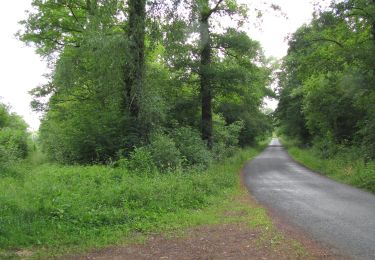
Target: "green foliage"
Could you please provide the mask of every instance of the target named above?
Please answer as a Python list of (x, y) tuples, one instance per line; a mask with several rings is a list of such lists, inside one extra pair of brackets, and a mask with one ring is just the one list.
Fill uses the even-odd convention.
[(100, 27), (106, 30), (116, 31), (121, 30), (120, 25), (116, 17), (119, 11), (124, 9), (122, 1), (112, 0), (89, 1), (79, 0), (62, 1), (48, 0), (47, 1), (33, 0), (31, 4), (34, 9), (28, 13), (27, 19), (20, 22), (24, 26), (24, 30), (18, 33), (19, 38), (24, 42), (33, 43), (37, 48), (38, 53), (44, 56), (52, 56), (57, 52), (63, 51), (65, 47), (69, 46), (78, 47), (84, 39), (83, 34), (90, 30)]
[(334, 140), (333, 136), (332, 134), (328, 132), (325, 136), (320, 137), (316, 137), (313, 142), (313, 146), (316, 151), (319, 151), (321, 157), (326, 159), (335, 156), (338, 151), (338, 146)]
[(271, 82), (271, 69), (266, 67), (267, 62), (264, 57), (258, 42), (252, 40), (243, 32), (232, 29), (228, 29), (225, 34), (216, 36), (217, 43), (221, 48), (220, 50), (226, 55), (223, 60), (215, 65), (215, 69), (219, 72), (215, 77), (214, 81), (216, 86), (215, 112), (222, 115), (228, 125), (237, 121), (242, 121), (244, 125), (240, 133), (239, 140), (239, 144), (243, 146), (255, 144), (257, 138), (271, 131), (272, 127), (271, 117), (265, 115), (261, 109), (263, 97), (273, 97), (274, 93), (267, 87)]
[[(77, 104), (72, 113), (68, 114), (66, 110), (61, 111), (54, 111), (55, 113), (50, 112), (47, 117), (42, 123), (40, 130), (40, 136), (43, 149), (47, 152), (49, 157), (54, 160), (63, 163), (71, 163), (78, 162), (82, 163), (93, 162), (104, 162), (113, 156), (120, 149), (123, 142), (123, 136), (118, 134), (122, 121), (122, 117), (116, 110), (112, 113), (108, 113), (110, 109), (103, 110), (96, 106), (87, 106), (84, 104)], [(64, 121), (60, 120), (65, 117)], [(97, 116), (93, 117), (94, 113)]]
[(312, 144), (320, 150), (325, 157), (334, 156), (337, 151), (337, 147), (360, 147), (366, 160), (375, 159), (373, 132), (375, 92), (373, 87), (375, 80), (374, 75), (375, 33), (373, 21), (375, 6), (373, 2), (349, 0), (342, 3), (333, 4), (331, 10), (316, 14), (311, 23), (300, 28), (290, 39), (288, 55), (284, 60), (279, 84), (280, 88), (279, 94), (280, 102), (276, 113), (279, 125), (283, 133), (294, 138), (298, 138), (305, 144)]
[(362, 126), (360, 126), (359, 135), (361, 137), (363, 137), (362, 142), (360, 143), (362, 148), (362, 152), (364, 156), (365, 160), (369, 160), (374, 159), (375, 151), (375, 123), (374, 114), (372, 114), (372, 116), (364, 121)]
[(125, 169), (129, 169), (129, 171), (139, 174), (145, 174), (147, 175), (152, 174), (157, 172), (157, 169), (154, 160), (150, 151), (145, 147), (141, 147), (139, 148), (135, 148), (131, 153), (129, 159), (123, 158), (122, 157), (119, 161), (121, 168)]
[[(10, 177), (0, 178), (0, 216), (0, 248), (7, 249), (24, 247), (49, 248), (55, 253), (62, 248), (77, 246), (81, 247), (105, 245), (123, 241), (124, 237), (132, 237), (135, 232), (145, 234), (173, 228), (192, 225), (198, 220), (194, 216), (210, 205), (220, 205), (225, 198), (235, 190), (238, 184), (238, 171), (245, 160), (256, 155), (260, 151), (253, 149), (249, 150), (238, 152), (235, 156), (223, 162), (214, 165), (205, 171), (177, 172), (173, 174), (135, 174), (130, 170), (120, 167), (114, 168), (106, 166), (63, 166), (46, 164), (30, 169), (19, 169), (23, 177), (18, 179)], [(135, 150), (132, 158), (127, 165), (137, 160), (144, 162), (145, 158), (151, 156), (141, 148)]]
[(26, 157), (28, 150), (27, 142), (28, 134), (27, 134), (25, 129), (14, 129), (10, 127), (8, 128), (2, 128), (0, 131), (0, 145), (4, 151), (6, 151), (7, 156), (11, 158), (11, 159), (24, 158)]
[(303, 104), (307, 127), (313, 135), (319, 136), (323, 136), (327, 134), (332, 134), (333, 141), (338, 142), (347, 142), (353, 140), (355, 134), (358, 130), (356, 123), (362, 112), (354, 106), (350, 89), (348, 90), (342, 81), (345, 77), (342, 73), (332, 74), (328, 73), (327, 75), (321, 75), (317, 77), (312, 77), (306, 81), (304, 88), (304, 97)]
[[(224, 27), (224, 34), (212, 35), (212, 43), (207, 66), (202, 66), (202, 48), (206, 34), (196, 41), (200, 20), (212, 16), (227, 15), (246, 16), (245, 9), (233, 1), (222, 1), (217, 8), (212, 9), (207, 0), (198, 2), (189, 0), (173, 3), (174, 13), (164, 7), (169, 3), (152, 3), (148, 1), (130, 1), (104, 0), (96, 1), (74, 0), (64, 1), (32, 0), (33, 9), (23, 24), (25, 29), (18, 34), (21, 40), (35, 45), (39, 54), (49, 59), (53, 68), (49, 83), (32, 90), (34, 109), (44, 113), (38, 141), (49, 158), (64, 165), (45, 164), (36, 166), (25, 163), (11, 169), (23, 178), (15, 178), (8, 174), (0, 177), (0, 247), (6, 249), (24, 247), (62, 248), (77, 245), (81, 247), (113, 243), (137, 233), (143, 234), (194, 223), (192, 216), (200, 215), (200, 210), (212, 204), (219, 204), (226, 195), (234, 191), (238, 183), (237, 172), (241, 163), (257, 153), (253, 148), (249, 153), (242, 151), (230, 158), (238, 150), (239, 142), (243, 145), (251, 143), (270, 129), (269, 118), (261, 112), (262, 99), (273, 94), (269, 88), (271, 71), (258, 43), (250, 39), (244, 32)], [(210, 104), (208, 112), (214, 115), (214, 145), (212, 153), (198, 131), (209, 126), (200, 123), (202, 116), (202, 87), (208, 90)], [(0, 140), (12, 140), (12, 144), (3, 149), (0, 142), (0, 154), (18, 149), (22, 132), (4, 130), (0, 135)], [(0, 131), (18, 120), (8, 120), (0, 105)], [(187, 15), (177, 12), (182, 5), (189, 11)], [(98, 163), (110, 165), (81, 166)], [(213, 159), (222, 160), (216, 164)], [(201, 80), (204, 73), (206, 81)]]
[(206, 143), (202, 140), (198, 131), (190, 127), (178, 127), (172, 132), (172, 136), (175, 143), (181, 154), (184, 158), (183, 164), (189, 166), (206, 167), (210, 165), (212, 161), (212, 157), (211, 153), (208, 149)]
[[(224, 115), (223, 125), (230, 125), (237, 121), (244, 121), (240, 139), (242, 145), (254, 144), (257, 137), (268, 131), (270, 126), (260, 109), (264, 97), (273, 93), (268, 87), (271, 72), (263, 55), (259, 43), (249, 38), (245, 32), (223, 25), (221, 34), (212, 34), (210, 66), (201, 67), (202, 38), (195, 40), (199, 26), (199, 17), (217, 19), (217, 14), (237, 17), (240, 24), (246, 17), (245, 9), (235, 1), (222, 1), (216, 10), (206, 1), (179, 1), (173, 4), (142, 1), (131, 1), (124, 5), (124, 1), (112, 0), (88, 1), (79, 0), (65, 1), (40, 1), (34, 0), (27, 19), (21, 22), (25, 28), (17, 34), (21, 40), (35, 45), (40, 54), (49, 58), (54, 67), (48, 84), (35, 88), (31, 93), (34, 97), (32, 104), (33, 108), (44, 113), (40, 131), (40, 143), (49, 158), (59, 163), (76, 164), (106, 163), (117, 160), (119, 155), (127, 157), (135, 147), (147, 147), (159, 169), (198, 165), (206, 167), (211, 162), (211, 155), (197, 138), (196, 130), (209, 129), (211, 119), (207, 118), (204, 124), (200, 122), (203, 115), (214, 113)], [(151, 132), (174, 132), (175, 121), (178, 125), (190, 128), (194, 132), (189, 146), (178, 134), (152, 139)], [(202, 114), (202, 87), (210, 90), (206, 100), (210, 105), (207, 112)], [(223, 151), (230, 146), (227, 141), (218, 140)], [(176, 12), (182, 6), (186, 9), (187, 15)], [(206, 78), (204, 85), (200, 79), (204, 73)], [(146, 3), (148, 12), (144, 13)]]
[(151, 137), (151, 141), (147, 148), (151, 155), (156, 166), (162, 171), (175, 171), (180, 169), (183, 159), (181, 155), (180, 151), (177, 147), (173, 139), (166, 135), (158, 133)]
[(238, 149), (239, 135), (245, 124), (241, 121), (238, 121), (228, 125), (227, 126), (225, 120), (221, 116), (217, 115), (214, 122), (215, 123), (214, 134), (214, 141), (215, 139), (213, 150), (213, 155), (216, 160), (219, 160), (228, 156), (230, 156)]
[[(67, 48), (61, 55), (56, 67), (53, 80), (54, 92), (48, 104), (48, 110), (43, 119), (40, 130), (40, 138), (43, 148), (51, 159), (64, 163), (81, 163), (104, 162), (115, 155), (131, 139), (130, 128), (131, 123), (128, 119), (127, 114), (121, 110), (122, 98), (122, 67), (124, 63), (124, 54), (122, 50), (126, 44), (123, 38), (116, 36), (107, 36), (98, 31), (87, 36), (86, 40), (79, 49)], [(124, 131), (125, 126), (129, 131)]]
[(29, 148), (28, 147), (28, 141), (29, 135), (27, 131), (27, 126), (23, 119), (14, 113), (10, 113), (8, 108), (4, 104), (0, 103), (0, 177), (8, 171), (10, 166), (18, 160), (25, 158), (27, 156)]

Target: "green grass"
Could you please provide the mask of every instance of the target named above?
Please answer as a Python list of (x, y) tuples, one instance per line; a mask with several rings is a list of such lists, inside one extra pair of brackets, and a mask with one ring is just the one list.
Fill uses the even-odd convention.
[[(33, 252), (35, 257), (63, 254), (67, 252), (84, 250), (133, 241), (153, 233), (167, 232), (203, 224), (222, 222), (215, 212), (231, 204), (229, 198), (238, 192), (238, 173), (244, 162), (258, 154), (265, 144), (257, 149), (248, 149), (240, 151), (234, 156), (221, 163), (214, 165), (205, 171), (191, 171), (172, 174), (158, 174), (151, 176), (143, 176), (132, 174), (122, 169), (103, 166), (66, 166), (47, 164), (36, 166), (23, 164), (16, 168), (17, 174), (12, 176), (8, 174), (0, 178), (0, 258), (10, 257), (20, 249)], [(265, 225), (266, 221), (259, 217), (267, 214), (260, 209), (251, 212), (258, 215), (253, 219), (254, 225)]]
[(301, 149), (290, 142), (286, 142), (286, 146), (291, 157), (300, 163), (313, 170), (329, 177), (337, 181), (344, 183), (375, 193), (375, 161), (366, 162), (362, 159), (361, 159), (355, 150), (342, 152), (337, 154), (331, 158), (321, 158), (316, 150), (309, 148)]

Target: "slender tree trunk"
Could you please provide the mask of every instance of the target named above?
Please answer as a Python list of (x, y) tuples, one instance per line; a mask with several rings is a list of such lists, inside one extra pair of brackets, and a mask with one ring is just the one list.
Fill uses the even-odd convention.
[(128, 22), (127, 35), (129, 42), (129, 48), (127, 52), (128, 57), (126, 62), (124, 79), (125, 87), (125, 106), (128, 106), (130, 116), (134, 119), (138, 118), (139, 112), (139, 106), (140, 94), (143, 82), (144, 69), (145, 36), (145, 22), (146, 14), (145, 10), (146, 6), (146, 0), (129, 0), (128, 5), (129, 9), (128, 14)]
[(200, 87), (202, 107), (202, 113), (201, 124), (202, 138), (207, 141), (207, 146), (211, 149), (213, 144), (212, 135), (213, 135), (212, 110), (212, 85), (210, 73), (211, 59), (211, 41), (209, 29), (209, 21), (208, 23), (209, 16), (202, 12), (200, 20), (200, 37), (201, 49), (200, 56), (201, 60), (200, 69)]

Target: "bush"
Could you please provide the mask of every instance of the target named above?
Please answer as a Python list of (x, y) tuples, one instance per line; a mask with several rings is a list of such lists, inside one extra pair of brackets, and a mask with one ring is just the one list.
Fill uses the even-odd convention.
[(124, 136), (130, 137), (126, 129), (119, 131), (123, 122), (123, 118), (110, 105), (106, 110), (96, 106), (96, 104), (76, 104), (74, 108), (68, 114), (66, 110), (58, 111), (49, 111), (42, 121), (40, 128), (40, 140), (43, 150), (48, 156), (52, 160), (60, 163), (69, 164), (79, 163), (84, 164), (101, 162), (103, 163), (114, 157), (117, 151), (124, 146)]
[(152, 157), (153, 161), (158, 168), (160, 170), (164, 172), (167, 171), (180, 169), (183, 161), (183, 158), (173, 139), (166, 135), (158, 133), (151, 138), (151, 142), (147, 148), (150, 153)]
[(142, 174), (151, 174), (156, 172), (157, 170), (151, 152), (145, 147), (141, 147), (139, 148), (135, 148), (135, 149), (130, 155), (130, 159), (122, 158), (118, 161), (119, 166), (122, 168), (128, 169), (129, 171)]
[(321, 158), (329, 158), (333, 156), (337, 153), (338, 148), (336, 143), (334, 142), (332, 134), (328, 133), (324, 136), (326, 137), (315, 137), (313, 141), (313, 147), (317, 152)]
[(4, 105), (0, 103), (0, 169), (8, 168), (9, 165), (18, 160), (26, 157), (28, 152), (28, 137), (27, 126), (22, 118), (14, 114), (9, 113), (8, 108)]
[(271, 115), (268, 115), (261, 112), (253, 113), (247, 113), (242, 116), (242, 119), (244, 123), (243, 127), (239, 134), (239, 143), (241, 147), (251, 146), (256, 145), (257, 141), (262, 140), (270, 136), (272, 132), (273, 128), (272, 123), (272, 119)]
[(237, 121), (231, 124), (227, 125), (225, 121), (221, 116), (217, 116), (214, 122), (215, 127), (214, 128), (214, 142), (213, 153), (214, 157), (218, 160), (225, 157), (231, 156), (236, 150), (238, 146), (239, 140), (239, 135), (244, 126), (243, 121)]
[(172, 135), (176, 145), (179, 150), (181, 154), (186, 160), (184, 160), (184, 165), (191, 166), (200, 166), (207, 167), (212, 161), (212, 155), (204, 141), (200, 138), (200, 133), (194, 129), (190, 127), (180, 127), (173, 131)]
[(361, 126), (361, 130), (357, 133), (359, 139), (362, 139), (361, 144), (363, 152), (364, 155), (366, 160), (375, 160), (375, 117), (373, 113), (370, 118), (364, 122), (365, 123)]
[(27, 141), (27, 134), (26, 132), (21, 130), (8, 128), (5, 128), (0, 130), (0, 145), (6, 152), (7, 156), (11, 159), (16, 159), (25, 158), (27, 154), (28, 150)]
[[(7, 167), (7, 165), (8, 159), (6, 151), (4, 148), (5, 147), (0, 146), (0, 173), (4, 173)], [(0, 178), (1, 176), (3, 174), (0, 174)]]

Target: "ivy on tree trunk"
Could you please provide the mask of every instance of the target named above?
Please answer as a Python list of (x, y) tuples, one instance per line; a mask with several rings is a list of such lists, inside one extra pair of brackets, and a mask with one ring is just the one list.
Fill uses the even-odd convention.
[(200, 22), (200, 32), (201, 50), (200, 55), (201, 59), (200, 76), (200, 81), (202, 109), (201, 127), (203, 140), (206, 140), (209, 148), (211, 149), (213, 144), (212, 135), (212, 85), (211, 78), (209, 74), (211, 62), (211, 41), (209, 29), (208, 15), (202, 12)]
[(135, 119), (138, 118), (139, 112), (140, 91), (142, 87), (144, 74), (145, 44), (145, 36), (146, 0), (129, 0), (128, 5), (128, 15), (129, 15), (127, 31), (127, 35), (129, 43), (128, 48), (128, 59), (126, 62), (124, 80), (125, 84), (127, 105), (131, 116)]

